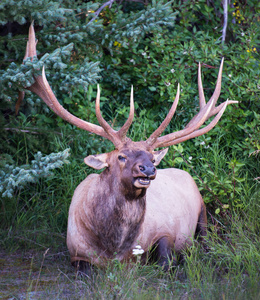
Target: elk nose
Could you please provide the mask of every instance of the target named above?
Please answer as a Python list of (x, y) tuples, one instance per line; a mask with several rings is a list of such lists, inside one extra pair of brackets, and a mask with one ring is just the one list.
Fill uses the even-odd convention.
[(141, 172), (143, 174), (148, 177), (155, 175), (156, 169), (154, 166), (151, 166), (139, 165), (139, 169)]

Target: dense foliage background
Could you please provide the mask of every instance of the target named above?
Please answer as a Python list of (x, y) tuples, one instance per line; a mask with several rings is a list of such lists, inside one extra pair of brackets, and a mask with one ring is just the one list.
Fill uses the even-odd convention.
[[(76, 128), (62, 120), (50, 111), (43, 101), (25, 89), (33, 83), (33, 74), (39, 74), (44, 64), (48, 80), (60, 103), (73, 114), (97, 125), (94, 106), (98, 82), (101, 86), (102, 114), (116, 130), (126, 121), (129, 109), (130, 86), (134, 85), (135, 119), (128, 136), (135, 140), (145, 139), (155, 130), (165, 117), (175, 96), (178, 82), (181, 87), (180, 102), (175, 116), (165, 133), (182, 129), (198, 110), (197, 69), (201, 61), (203, 82), (206, 99), (210, 98), (214, 90), (221, 58), (225, 57), (220, 103), (227, 99), (240, 101), (228, 107), (217, 126), (205, 135), (172, 147), (160, 167), (176, 167), (186, 170), (195, 178), (207, 206), (212, 241), (217, 241), (213, 247), (209, 246), (206, 261), (194, 259), (194, 252), (187, 255), (186, 273), (191, 283), (198, 284), (203, 276), (210, 277), (201, 271), (210, 270), (213, 281), (215, 275), (225, 279), (237, 276), (237, 282), (247, 282), (250, 291), (259, 291), (259, 237), (260, 125), (260, 77), (259, 59), (260, 45), (260, 4), (259, 0), (230, 2), (228, 6), (228, 18), (226, 36), (222, 35), (225, 17), (222, 1), (205, 0), (171, 1), (126, 0), (103, 3), (95, 1), (2, 0), (0, 4), (0, 132), (0, 219), (1, 237), (0, 246), (15, 250), (21, 247), (58, 247), (61, 243), (64, 248), (68, 210), (74, 189), (92, 170), (83, 164), (83, 158), (90, 154), (111, 151), (113, 147), (110, 142)], [(29, 27), (33, 20), (37, 38), (37, 59), (23, 61)], [(116, 287), (119, 283), (109, 274), (109, 286)], [(25, 95), (23, 102), (20, 97), (24, 91)], [(200, 269), (194, 272), (195, 265)]]
[[(31, 209), (31, 204), (25, 205), (30, 193), (34, 198), (36, 185), (28, 184), (44, 177), (38, 184), (53, 186), (53, 193), (57, 193), (56, 177), (63, 181), (66, 188), (67, 176), (63, 177), (62, 172), (67, 173), (66, 167), (50, 175), (49, 170), (61, 166), (68, 155), (67, 147), (71, 148), (70, 164), (69, 168), (73, 175), (73, 188), (65, 199), (64, 225), (72, 191), (79, 181), (91, 171), (81, 164), (85, 155), (112, 150), (111, 144), (74, 127), (55, 116), (37, 96), (24, 89), (34, 83), (33, 74), (38, 74), (45, 63), (48, 79), (57, 97), (65, 108), (82, 119), (95, 123), (94, 101), (96, 93), (96, 82), (102, 87), (102, 113), (116, 129), (122, 125), (128, 114), (130, 86), (134, 84), (136, 117), (129, 134), (133, 140), (145, 139), (160, 123), (166, 115), (175, 96), (178, 82), (181, 86), (181, 99), (177, 112), (166, 133), (182, 128), (198, 110), (197, 72), (198, 62), (202, 62), (203, 83), (207, 100), (213, 93), (221, 58), (225, 57), (221, 102), (227, 99), (238, 100), (239, 104), (228, 107), (219, 124), (208, 134), (177, 146), (172, 147), (161, 167), (178, 167), (188, 170), (196, 179), (211, 212), (224, 213), (232, 208), (244, 209), (249, 198), (256, 193), (259, 180), (259, 161), (257, 155), (260, 148), (259, 139), (260, 102), (259, 97), (260, 84), (259, 73), (259, 1), (240, 1), (229, 4), (227, 34), (222, 42), (223, 9), (220, 1), (162, 1), (142, 2), (124, 1), (101, 7), (101, 3), (85, 1), (57, 1), (2, 1), (0, 5), (1, 39), (0, 47), (1, 109), (0, 113), (1, 135), (1, 170), (2, 216), (7, 225), (10, 221), (8, 214), (11, 206), (19, 199), (24, 210)], [(33, 20), (36, 28), (38, 58), (21, 65), (26, 45), (28, 28)], [(19, 102), (18, 94), (25, 90), (24, 101)], [(33, 159), (37, 152), (42, 165)], [(94, 13), (100, 7), (98, 16)]]
[[(220, 1), (137, 1), (124, 1), (101, 7), (101, 3), (85, 1), (33, 1), (2, 1), (0, 5), (1, 39), (0, 47), (1, 109), (0, 115), (1, 129), (1, 184), (3, 213), (5, 218), (11, 201), (5, 197), (29, 197), (21, 189), (27, 182), (35, 181), (42, 175), (46, 176), (45, 172), (36, 172), (28, 179), (28, 173), (32, 166), (27, 166), (39, 150), (45, 155), (71, 147), (70, 165), (90, 173), (82, 164), (83, 156), (112, 149), (111, 143), (83, 132), (64, 122), (53, 114), (41, 100), (26, 90), (23, 102), (19, 103), (17, 94), (33, 83), (33, 74), (38, 74), (45, 63), (48, 79), (60, 102), (72, 113), (85, 120), (96, 123), (94, 104), (97, 82), (102, 86), (102, 110), (105, 117), (117, 129), (128, 116), (130, 86), (134, 84), (136, 117), (129, 135), (135, 140), (144, 139), (157, 127), (167, 114), (175, 95), (178, 81), (181, 86), (181, 100), (175, 117), (166, 133), (182, 128), (198, 110), (197, 72), (198, 62), (202, 63), (203, 82), (207, 100), (214, 91), (218, 68), (222, 57), (225, 57), (221, 102), (227, 99), (238, 100), (239, 104), (228, 108), (218, 125), (209, 134), (172, 148), (161, 167), (173, 166), (187, 169), (197, 180), (206, 202), (218, 212), (225, 210), (231, 207), (242, 208), (247, 204), (242, 197), (258, 183), (259, 167), (257, 152), (260, 148), (259, 141), (260, 84), (259, 73), (259, 1), (240, 1), (229, 4), (227, 34), (222, 43), (223, 9)], [(25, 50), (29, 25), (33, 20), (36, 28), (38, 59), (21, 66)], [(66, 151), (55, 159), (58, 167), (67, 156)], [(103, 7), (98, 16), (94, 12)], [(26, 186), (28, 193), (31, 186)], [(69, 203), (70, 196), (65, 201)]]

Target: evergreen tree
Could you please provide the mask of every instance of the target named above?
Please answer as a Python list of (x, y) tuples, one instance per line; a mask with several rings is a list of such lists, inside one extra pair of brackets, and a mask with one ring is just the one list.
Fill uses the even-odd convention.
[[(47, 153), (56, 151), (49, 133), (65, 130), (76, 132), (70, 125), (66, 124), (53, 114), (39, 98), (26, 90), (34, 81), (33, 76), (39, 74), (44, 64), (48, 80), (60, 103), (71, 112), (79, 117), (96, 124), (94, 105), (96, 83), (101, 82), (103, 114), (115, 127), (120, 126), (126, 117), (131, 84), (135, 86), (135, 105), (137, 118), (146, 117), (141, 137), (138, 125), (134, 124), (131, 134), (139, 139), (143, 138), (157, 127), (168, 111), (178, 82), (182, 85), (181, 103), (174, 123), (178, 126), (192, 116), (197, 109), (197, 64), (201, 60), (207, 98), (211, 96), (221, 57), (225, 56), (222, 96), (224, 100), (228, 98), (241, 101), (240, 108), (234, 108), (228, 120), (222, 119), (223, 129), (230, 135), (226, 140), (239, 139), (240, 151), (254, 152), (259, 146), (259, 128), (253, 125), (259, 118), (259, 34), (260, 30), (258, 24), (259, 2), (255, 0), (249, 2), (237, 1), (230, 5), (224, 19), (221, 1), (128, 1), (91, 2), (87, 1), (23, 1), (2, 0), (0, 4), (0, 97), (1, 101), (0, 122), (1, 139), (0, 144), (0, 151), (12, 156), (17, 155), (17, 144), (24, 143), (31, 159), (38, 150)], [(23, 61), (29, 25), (34, 22), (38, 42), (37, 47), (37, 57)], [(100, 144), (89, 137), (93, 151), (99, 150)], [(25, 97), (21, 104), (17, 103), (19, 93), (25, 92)], [(19, 154), (16, 160), (20, 165), (25, 163), (23, 156)], [(227, 22), (225, 40), (222, 32), (225, 18)], [(251, 134), (252, 138), (246, 141), (245, 132)], [(173, 124), (166, 130), (173, 131)]]

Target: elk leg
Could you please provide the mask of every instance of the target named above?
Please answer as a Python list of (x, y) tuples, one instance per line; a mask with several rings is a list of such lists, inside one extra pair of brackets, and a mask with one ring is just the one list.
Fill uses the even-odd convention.
[(164, 272), (169, 270), (171, 265), (176, 265), (176, 259), (173, 254), (171, 245), (167, 237), (163, 237), (156, 243), (158, 243), (157, 248), (158, 260), (158, 264), (163, 267)]
[(197, 236), (195, 237), (199, 236), (203, 239), (207, 234), (207, 229), (206, 231), (207, 225), (207, 219), (206, 212), (206, 208), (204, 204), (204, 202), (201, 206), (201, 211), (199, 217), (197, 226), (195, 235)]
[(85, 261), (79, 260), (80, 261), (76, 261), (71, 264), (76, 268), (77, 272), (78, 271), (89, 276), (91, 276), (93, 273), (93, 267), (90, 263)]

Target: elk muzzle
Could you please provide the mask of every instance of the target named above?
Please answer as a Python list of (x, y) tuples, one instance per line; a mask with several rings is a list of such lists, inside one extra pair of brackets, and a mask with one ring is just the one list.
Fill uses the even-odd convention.
[(134, 186), (137, 188), (148, 188), (150, 185), (151, 180), (154, 180), (156, 176), (156, 170), (155, 166), (151, 163), (146, 163), (148, 164), (140, 164), (135, 167), (134, 182)]

